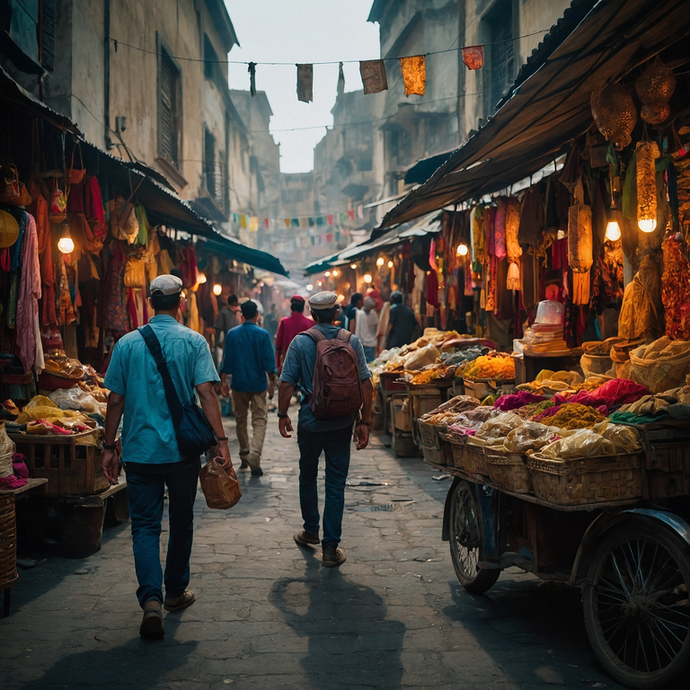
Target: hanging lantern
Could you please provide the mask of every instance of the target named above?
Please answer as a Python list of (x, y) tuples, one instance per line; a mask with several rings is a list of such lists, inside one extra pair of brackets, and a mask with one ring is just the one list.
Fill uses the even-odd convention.
[(614, 145), (617, 150), (621, 150), (631, 143), (631, 135), (637, 120), (637, 115), (633, 99), (623, 86), (619, 84), (610, 84), (602, 89), (592, 92), (590, 100), (591, 110), (596, 126), (605, 139)]
[(58, 240), (57, 247), (60, 252), (64, 254), (70, 254), (74, 251), (75, 247), (73, 239), (71, 237), (69, 225), (66, 221), (62, 223), (62, 233), (60, 239)]
[(590, 208), (579, 201), (569, 207), (568, 220), (568, 260), (570, 269), (575, 273), (585, 273), (589, 271), (593, 263), (592, 213)]
[(655, 163), (655, 159), (659, 157), (660, 153), (656, 142), (638, 142), (636, 150), (637, 184), (637, 216), (638, 226), (642, 232), (651, 233), (656, 229), (657, 221), (657, 197)]
[(220, 296), (222, 293), (222, 285), (217, 283), (213, 285), (213, 294), (216, 296)]
[(377, 267), (383, 267), (385, 261), (383, 257), (379, 257), (376, 262)]
[(392, 269), (394, 265), (394, 262), (391, 260), (389, 260), (387, 265), (389, 269)]
[(670, 117), (670, 109), (668, 102), (675, 91), (676, 81), (673, 71), (665, 65), (658, 56), (654, 61), (650, 62), (635, 82), (635, 88), (638, 96), (643, 104), (640, 114), (642, 120), (653, 125), (659, 125)]
[(363, 278), (363, 279), (365, 283), (369, 284), (371, 283), (373, 279), (371, 275), (372, 274), (365, 274)]

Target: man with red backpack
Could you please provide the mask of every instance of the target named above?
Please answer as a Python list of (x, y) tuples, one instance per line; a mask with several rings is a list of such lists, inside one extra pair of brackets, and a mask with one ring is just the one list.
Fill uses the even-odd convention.
[(341, 535), (345, 485), (348, 473), (353, 432), (357, 450), (366, 449), (369, 439), (369, 428), (373, 391), (370, 372), (367, 366), (363, 347), (358, 338), (333, 324), (339, 308), (336, 293), (319, 292), (308, 300), (316, 326), (294, 337), (284, 360), (279, 389), (279, 429), (282, 436), (288, 438), (293, 429), (288, 409), (295, 387), (300, 384), (303, 393), (299, 415), (297, 436), (300, 453), (300, 471), (299, 490), (304, 529), (293, 538), (301, 546), (319, 545), (319, 516), (317, 485), (318, 462), (321, 452), (325, 452), (325, 502), (323, 516), (322, 566), (327, 567), (340, 566), (346, 559), (339, 546)]

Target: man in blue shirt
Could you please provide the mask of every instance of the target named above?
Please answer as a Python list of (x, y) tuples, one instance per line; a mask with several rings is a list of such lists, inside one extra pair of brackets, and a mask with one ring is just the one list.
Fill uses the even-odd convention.
[[(268, 397), (272, 400), (274, 393), (276, 366), (270, 336), (267, 331), (257, 326), (258, 310), (255, 302), (249, 300), (240, 305), (245, 322), (227, 332), (220, 371), (223, 381), (223, 394), (227, 395), (228, 386), (225, 377), (231, 376), (232, 399), (236, 417), (236, 428), (240, 449), (241, 467), (250, 467), (253, 476), (259, 476), (263, 474), (260, 464), (267, 424), (267, 407), (266, 392), (268, 387)], [(253, 435), (250, 443), (247, 424), (250, 409), (252, 414)]]
[[(159, 638), (164, 636), (161, 603), (169, 611), (177, 611), (195, 602), (195, 595), (186, 589), (190, 579), (190, 559), (193, 536), (193, 509), (200, 466), (200, 457), (181, 457), (160, 373), (141, 333), (134, 331), (119, 339), (113, 350), (104, 384), (110, 391), (105, 422), (103, 473), (113, 483), (117, 483), (120, 471), (116, 440), (119, 423), (124, 414), (121, 439), (122, 457), (127, 475), (129, 509), (136, 571), (139, 585), (136, 595), (145, 614), (139, 631), (142, 637)], [(173, 275), (162, 275), (151, 281), (149, 304), (155, 315), (149, 323), (159, 341), (175, 388), (181, 401), (192, 401), (196, 389), (204, 413), (217, 439), (216, 455), (221, 455), (224, 466), (230, 468), (232, 464), (213, 383), (219, 380), (207, 342), (203, 337), (177, 322), (176, 317), (181, 304), (182, 281)], [(164, 577), (160, 561), (160, 541), (165, 485), (169, 498), (169, 537)], [(162, 594), (163, 579), (166, 590), (165, 600)]]
[[(351, 443), (353, 432), (357, 450), (366, 449), (369, 439), (369, 427), (373, 396), (371, 373), (367, 365), (363, 348), (358, 338), (353, 335), (349, 342), (357, 357), (362, 385), (363, 404), (359, 414), (323, 420), (316, 419), (309, 406), (309, 398), (313, 391), (313, 380), (316, 358), (316, 342), (308, 335), (302, 332), (292, 341), (283, 364), (279, 392), (279, 429), (282, 436), (288, 438), (293, 429), (288, 411), (294, 388), (300, 384), (302, 392), (298, 423), (298, 444), (300, 451), (300, 468), (299, 491), (304, 530), (294, 536), (295, 540), (301, 546), (319, 543), (319, 518), (317, 483), (318, 462), (321, 452), (325, 452), (325, 501), (323, 519), (322, 566), (327, 567), (339, 566), (346, 560), (339, 546), (341, 535), (345, 485), (349, 468)], [(320, 292), (310, 298), (309, 303), (316, 328), (331, 341), (342, 330), (333, 324), (339, 309), (336, 294), (329, 292)]]

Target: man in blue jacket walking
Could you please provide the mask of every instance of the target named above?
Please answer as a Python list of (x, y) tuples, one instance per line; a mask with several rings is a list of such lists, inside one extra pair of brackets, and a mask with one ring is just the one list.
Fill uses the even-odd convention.
[[(241, 468), (251, 467), (252, 476), (261, 476), (263, 472), (260, 465), (267, 424), (267, 389), (269, 400), (274, 396), (276, 366), (271, 340), (268, 332), (257, 325), (258, 311), (256, 303), (249, 299), (240, 306), (245, 323), (228, 331), (223, 350), (223, 357), (220, 369), (223, 383), (223, 393), (226, 397), (230, 387), (236, 416), (236, 429), (240, 448)], [(252, 423), (253, 435), (250, 443), (247, 424), (250, 411), (252, 415)], [(229, 375), (231, 379), (229, 388), (226, 380)]]

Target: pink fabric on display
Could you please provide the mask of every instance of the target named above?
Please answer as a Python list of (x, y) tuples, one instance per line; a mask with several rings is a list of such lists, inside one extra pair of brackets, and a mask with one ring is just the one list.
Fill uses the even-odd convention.
[[(41, 272), (38, 254), (38, 244), (36, 223), (34, 217), (27, 213), (26, 230), (21, 252), (21, 280), (17, 307), (16, 328), (18, 355), (25, 372), (29, 373), (37, 359), (43, 361), (41, 341), (37, 341), (38, 307), (38, 301), (41, 297)], [(37, 348), (41, 348), (40, 357), (37, 352)]]

